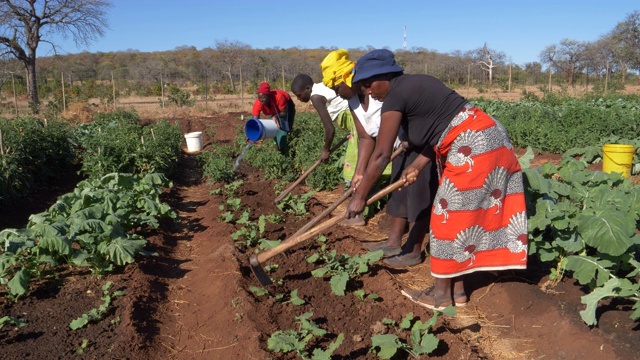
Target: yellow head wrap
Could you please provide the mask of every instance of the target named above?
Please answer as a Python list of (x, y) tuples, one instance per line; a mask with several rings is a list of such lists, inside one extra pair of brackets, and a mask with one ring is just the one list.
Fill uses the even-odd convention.
[(321, 63), (321, 68), (323, 76), (323, 83), (328, 87), (332, 88), (344, 81), (350, 88), (352, 84), (352, 79), (354, 75), (353, 70), (355, 66), (355, 62), (349, 60), (349, 56), (347, 50), (343, 49), (339, 49), (329, 53)]

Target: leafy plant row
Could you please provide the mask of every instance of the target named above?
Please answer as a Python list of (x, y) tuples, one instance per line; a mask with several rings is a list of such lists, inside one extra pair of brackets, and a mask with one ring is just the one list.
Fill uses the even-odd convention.
[(587, 170), (587, 161), (575, 159), (571, 156), (565, 156), (560, 167), (547, 162), (541, 168), (525, 169), (526, 181), (526, 193), (529, 227), (529, 254), (535, 255), (544, 263), (551, 264), (550, 278), (557, 282), (566, 274), (571, 274), (580, 284), (588, 286), (588, 293), (581, 298), (586, 307), (580, 314), (585, 323), (592, 325), (597, 324), (596, 311), (600, 301), (615, 297), (625, 299), (633, 304), (632, 320), (640, 319), (640, 216), (640, 187), (619, 175)]
[[(400, 355), (397, 350), (402, 350), (415, 359), (419, 359), (423, 356), (433, 352), (438, 346), (439, 340), (431, 331), (436, 324), (440, 315), (440, 311), (435, 311), (433, 316), (423, 323), (420, 319), (411, 312), (405, 315), (398, 324), (394, 319), (384, 318), (381, 323), (391, 332), (375, 335), (371, 337), (372, 344), (368, 351), (381, 359), (390, 359)], [(274, 331), (268, 339), (267, 346), (270, 351), (278, 353), (294, 353), (302, 359), (321, 360), (331, 360), (333, 354), (344, 341), (344, 334), (340, 333), (336, 336), (317, 325), (312, 319), (313, 313), (307, 312), (294, 318), (300, 327), (296, 330), (292, 329)], [(443, 310), (442, 314), (449, 316), (454, 316), (456, 312), (452, 305)], [(335, 338), (324, 350), (318, 344), (323, 338), (327, 341)]]
[(6, 203), (10, 200), (26, 195), (35, 186), (43, 185), (65, 172), (71, 171), (76, 156), (71, 143), (69, 140), (72, 136), (72, 128), (65, 124), (56, 120), (46, 122), (32, 117), (24, 117), (12, 120), (0, 119), (0, 204)]
[(622, 144), (631, 145), (634, 147), (635, 153), (633, 156), (630, 172), (633, 175), (640, 174), (640, 137), (633, 139), (623, 139), (617, 136), (613, 135), (602, 139), (596, 146), (589, 146), (573, 148), (562, 154), (565, 161), (572, 158), (579, 158), (586, 163), (599, 163), (603, 161), (603, 149), (602, 145), (607, 144)]
[(5, 229), (0, 232), (0, 284), (8, 286), (8, 292), (15, 297), (22, 295), (28, 290), (30, 280), (44, 275), (59, 265), (85, 267), (97, 274), (112, 271), (115, 267), (134, 262), (136, 254), (148, 255), (144, 248), (147, 241), (139, 233), (145, 229), (158, 227), (160, 218), (176, 218), (177, 214), (159, 198), (164, 188), (173, 186), (166, 176), (158, 173), (141, 175), (112, 173), (98, 179), (81, 181), (73, 191), (61, 196), (47, 211), (30, 216), (27, 227), (23, 229)]
[(46, 184), (50, 181), (74, 170), (76, 163), (81, 162), (81, 173), (90, 178), (99, 178), (110, 173), (162, 173), (169, 175), (174, 171), (180, 153), (183, 140), (181, 129), (175, 124), (171, 124), (165, 119), (151, 125), (141, 126), (139, 116), (134, 112), (120, 110), (115, 112), (97, 114), (94, 122), (90, 124), (74, 124), (57, 120), (45, 121), (35, 118), (27, 117), (10, 120), (0, 119), (0, 204), (7, 203), (11, 200), (27, 194), (33, 187)]
[(170, 124), (168, 120), (161, 120), (152, 125), (141, 126), (139, 117), (135, 112), (119, 110), (111, 113), (97, 114), (94, 123), (79, 125), (74, 140), (82, 150), (79, 155), (82, 161), (82, 173), (91, 178), (98, 178), (110, 173), (162, 173), (166, 175), (172, 175), (178, 160), (183, 140), (183, 135), (179, 126)]
[[(330, 283), (332, 296), (344, 296), (351, 293), (361, 301), (375, 301), (380, 298), (375, 294), (365, 294), (358, 279), (369, 271), (369, 267), (382, 258), (382, 250), (361, 255), (338, 254), (336, 250), (330, 250), (325, 236), (320, 236), (315, 240), (321, 244), (318, 251), (309, 255), (306, 262), (315, 264), (319, 267), (311, 272), (312, 276)], [(384, 333), (372, 336), (369, 352), (381, 359), (391, 359), (401, 350), (416, 359), (423, 355), (431, 353), (437, 348), (439, 340), (431, 331), (436, 324), (441, 313), (436, 311), (432, 317), (423, 322), (412, 313), (406, 314), (399, 324), (393, 319), (383, 319), (381, 323), (388, 330)], [(223, 185), (211, 193), (222, 197), (219, 221), (234, 224), (238, 229), (230, 235), (240, 249), (247, 252), (257, 252), (275, 247), (280, 244), (281, 240), (269, 240), (265, 238), (267, 223), (277, 224), (283, 221), (282, 216), (277, 214), (261, 214), (252, 220), (251, 210), (242, 204), (237, 192), (243, 184), (242, 179)], [(330, 360), (344, 340), (344, 334), (331, 334), (312, 320), (313, 312), (306, 312), (295, 317), (295, 321), (298, 325), (298, 329), (279, 329), (272, 333), (267, 341), (267, 347), (270, 351), (281, 354), (293, 353), (303, 359)], [(288, 195), (278, 207), (283, 212), (301, 216), (308, 212), (303, 208), (314, 191), (305, 194), (292, 196)], [(275, 301), (281, 306), (291, 305), (300, 306), (307, 304), (295, 288), (289, 295), (283, 294), (273, 295)], [(270, 292), (262, 288), (250, 286), (248, 290), (257, 297), (270, 296)], [(448, 316), (455, 316), (455, 307), (451, 306), (441, 312)], [(265, 270), (270, 273), (277, 269), (277, 265), (265, 265)], [(274, 279), (278, 284), (282, 280)]]
[[(324, 141), (324, 131), (317, 113), (301, 113), (296, 115), (295, 126), (288, 136), (288, 154), (282, 154), (276, 149), (272, 139), (265, 139), (257, 143), (247, 143), (243, 127), (236, 128), (237, 134), (232, 145), (221, 145), (199, 154), (199, 158), (203, 168), (204, 176), (214, 183), (222, 181), (227, 182), (233, 181), (236, 177), (235, 168), (245, 162), (260, 170), (267, 179), (281, 179), (285, 184), (296, 179), (317, 161), (320, 155)], [(333, 189), (342, 182), (342, 169), (344, 161), (345, 145), (335, 151), (327, 161), (319, 165), (305, 180), (305, 184), (315, 190)], [(337, 127), (334, 143), (346, 135), (346, 131)], [(215, 138), (215, 133), (210, 133), (211, 138)]]
[[(474, 103), (500, 121), (506, 128), (515, 146), (525, 148), (529, 146), (537, 150), (558, 154), (562, 154), (573, 148), (591, 146), (602, 146), (602, 140), (614, 135), (622, 139), (637, 139), (640, 131), (640, 124), (637, 117), (640, 112), (640, 97), (614, 98), (574, 99), (570, 98), (564, 99), (522, 100), (512, 103), (501, 101), (473, 100)], [(640, 154), (640, 149), (636, 149)]]

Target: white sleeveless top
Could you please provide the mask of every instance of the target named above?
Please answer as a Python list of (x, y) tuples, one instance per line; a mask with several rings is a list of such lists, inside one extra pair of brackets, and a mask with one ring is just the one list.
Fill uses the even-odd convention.
[[(369, 94), (369, 108), (365, 111), (357, 96), (353, 96), (349, 101), (349, 106), (362, 125), (365, 131), (372, 137), (377, 137), (380, 128), (381, 116), (381, 110), (382, 102), (374, 99)], [(397, 136), (393, 147), (396, 148), (400, 145), (400, 141)]]
[(315, 83), (312, 87), (311, 92), (311, 96), (316, 95), (320, 95), (326, 97), (326, 104), (327, 110), (332, 120), (335, 121), (338, 115), (345, 110), (349, 109), (349, 104), (347, 100), (337, 95), (334, 90), (333, 90), (322, 83)]

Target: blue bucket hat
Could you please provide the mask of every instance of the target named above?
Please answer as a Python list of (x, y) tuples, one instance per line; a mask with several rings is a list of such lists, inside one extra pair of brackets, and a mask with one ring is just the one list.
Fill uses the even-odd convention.
[(384, 49), (377, 49), (371, 51), (363, 56), (356, 62), (355, 71), (355, 75), (352, 82), (358, 82), (358, 81), (382, 74), (399, 72), (403, 72), (405, 70), (397, 64), (393, 54), (391, 51)]

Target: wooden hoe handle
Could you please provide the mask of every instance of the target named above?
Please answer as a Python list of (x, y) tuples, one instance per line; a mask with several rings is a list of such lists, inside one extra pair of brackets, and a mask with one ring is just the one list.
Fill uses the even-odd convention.
[[(291, 237), (286, 239), (279, 245), (263, 252), (257, 255), (257, 262), (261, 264), (265, 261), (289, 249), (318, 234), (337, 223), (346, 217), (342, 214), (329, 219), (305, 233), (297, 235), (295, 234)], [(367, 205), (370, 205), (375, 202), (394, 191), (402, 187), (405, 183), (405, 181), (401, 179), (389, 185), (374, 195), (367, 201)]]
[[(302, 234), (309, 230), (313, 226), (314, 226), (321, 220), (327, 216), (348, 198), (353, 193), (353, 189), (349, 188), (345, 192), (337, 201), (311, 220), (296, 232), (293, 236), (297, 236)], [(403, 152), (404, 152), (404, 148), (400, 147), (392, 154), (391, 159), (392, 160)]]
[[(309, 176), (314, 169), (321, 164), (322, 160), (318, 160), (308, 169), (294, 182), (285, 189), (274, 201), (275, 204), (277, 204), (298, 185)], [(330, 154), (338, 148), (348, 140), (348, 136), (342, 139), (329, 150)]]

